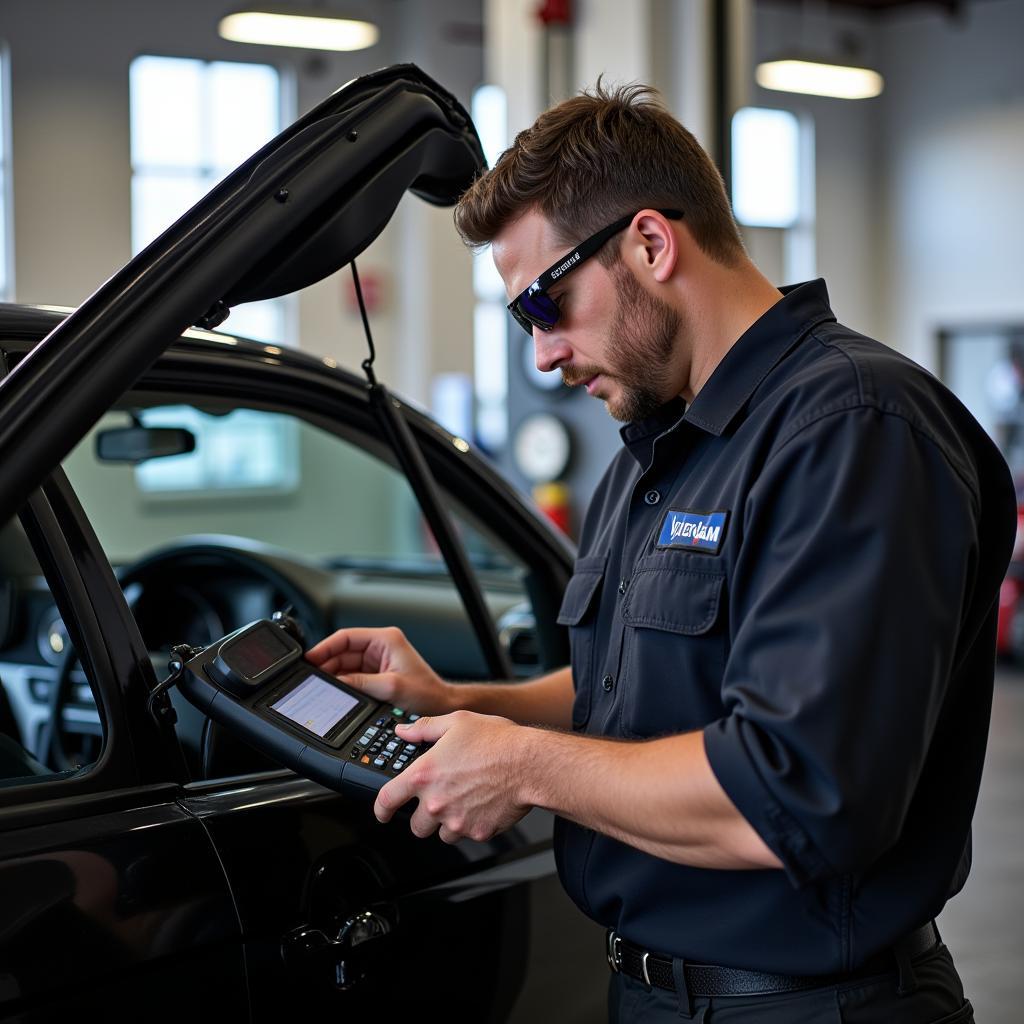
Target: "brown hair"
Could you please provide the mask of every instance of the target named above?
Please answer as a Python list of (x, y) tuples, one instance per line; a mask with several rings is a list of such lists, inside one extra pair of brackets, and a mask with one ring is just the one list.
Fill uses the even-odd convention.
[[(569, 247), (617, 219), (645, 207), (682, 210), (692, 236), (701, 249), (718, 262), (731, 266), (745, 253), (721, 175), (691, 133), (666, 109), (657, 91), (649, 86), (635, 84), (608, 90), (599, 79), (594, 89), (564, 101), (542, 114), (533, 126), (519, 133), (491, 170), (479, 178), (461, 197), (454, 213), (456, 227), (467, 245), (482, 246), (529, 209), (536, 206)], [(598, 254), (605, 266), (615, 263), (619, 250), (610, 245)]]

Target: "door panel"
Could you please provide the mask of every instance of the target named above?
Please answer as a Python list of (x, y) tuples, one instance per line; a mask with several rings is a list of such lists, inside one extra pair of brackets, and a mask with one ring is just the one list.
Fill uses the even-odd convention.
[(56, 800), (48, 810), (52, 823), (6, 831), (0, 844), (0, 1021), (35, 1022), (90, 1018), (114, 1020), (178, 1020), (195, 1015), (197, 1007), (223, 1012), (228, 1020), (247, 1019), (249, 1013), (238, 920), (224, 874), (202, 824), (166, 796), (156, 804), (94, 815)]
[[(284, 775), (213, 788), (186, 797), (183, 804), (204, 822), (218, 849), (235, 894), (244, 935), (255, 1020), (278, 1020), (285, 1011), (297, 1017), (309, 1012), (379, 1012), (383, 1000), (400, 988), (415, 991), (417, 1012), (429, 1005), (451, 1019), (490, 1021), (545, 1019), (555, 1012), (572, 1020), (573, 1006), (589, 1004), (582, 991), (594, 990), (601, 1004), (606, 981), (600, 931), (571, 905), (557, 882), (550, 842), (551, 818), (535, 810), (516, 827), (486, 843), (466, 841), (454, 846), (413, 837), (403, 816), (382, 827), (368, 805), (354, 803), (307, 781)], [(309, 940), (299, 949), (294, 938), (301, 929), (333, 939), (345, 922), (366, 910), (386, 922), (389, 933), (366, 942), (351, 956)], [(538, 970), (532, 952), (546, 943), (583, 950), (586, 955), (568, 974)], [(351, 989), (338, 989), (339, 961)]]

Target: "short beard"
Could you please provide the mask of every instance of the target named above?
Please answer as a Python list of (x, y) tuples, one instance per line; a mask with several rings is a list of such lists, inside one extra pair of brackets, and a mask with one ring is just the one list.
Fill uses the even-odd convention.
[(606, 408), (613, 418), (626, 422), (646, 418), (672, 397), (668, 375), (669, 361), (679, 336), (682, 320), (680, 313), (663, 300), (649, 294), (625, 265), (619, 262), (610, 269), (618, 291), (618, 305), (610, 330), (606, 355), (611, 376), (621, 385), (621, 399), (614, 404), (606, 401)]

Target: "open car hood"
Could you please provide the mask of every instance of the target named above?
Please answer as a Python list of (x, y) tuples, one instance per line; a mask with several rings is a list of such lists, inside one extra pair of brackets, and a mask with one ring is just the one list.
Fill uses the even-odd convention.
[(433, 205), (450, 206), (486, 166), (479, 140), (466, 112), (456, 99), (413, 64), (382, 69), (346, 84), (252, 156), (100, 288), (26, 356), (0, 383), (0, 518), (3, 523), (104, 412), (185, 329), (197, 323), (212, 323), (233, 304), (290, 293), (324, 278), (355, 258), (380, 234), (407, 188)]

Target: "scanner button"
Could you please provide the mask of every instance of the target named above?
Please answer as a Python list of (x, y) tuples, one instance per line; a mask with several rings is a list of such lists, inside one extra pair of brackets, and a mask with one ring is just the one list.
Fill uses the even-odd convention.
[(360, 763), (364, 764), (368, 764), (371, 762), (371, 758), (367, 755), (364, 754), (360, 759)]

